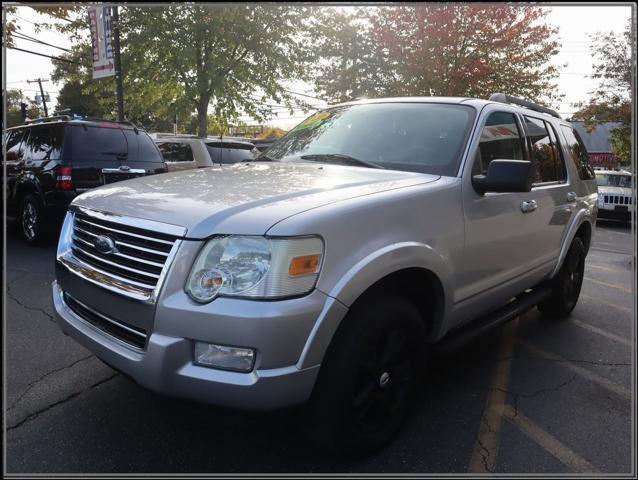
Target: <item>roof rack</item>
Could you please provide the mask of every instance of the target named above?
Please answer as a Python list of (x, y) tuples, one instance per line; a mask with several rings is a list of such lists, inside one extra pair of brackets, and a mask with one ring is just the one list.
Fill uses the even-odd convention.
[(28, 124), (41, 123), (53, 121), (63, 121), (72, 120), (71, 116), (67, 115), (58, 115), (54, 116), (46, 117), (41, 117), (34, 119), (27, 123), (30, 123)]
[(129, 125), (135, 128), (139, 128), (131, 121), (122, 121), (122, 122), (115, 120), (111, 120), (95, 117), (85, 116), (81, 118), (78, 118), (78, 120), (88, 121), (101, 122), (111, 123), (124, 124)]
[(524, 107), (534, 111), (547, 114), (557, 118), (561, 119), (560, 115), (554, 110), (539, 105), (529, 101), (512, 96), (501, 93), (495, 93), (490, 96), (489, 100), (495, 102), (512, 104)]

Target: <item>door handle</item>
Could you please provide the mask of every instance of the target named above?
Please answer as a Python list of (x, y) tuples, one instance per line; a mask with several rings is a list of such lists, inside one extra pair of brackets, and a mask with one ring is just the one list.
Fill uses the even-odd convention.
[(576, 200), (577, 196), (578, 195), (574, 192), (568, 192), (566, 195), (567, 200), (568, 202), (572, 202)]
[(529, 201), (523, 201), (520, 206), (522, 212), (524, 213), (528, 213), (532, 212), (537, 209), (537, 203), (534, 199)]

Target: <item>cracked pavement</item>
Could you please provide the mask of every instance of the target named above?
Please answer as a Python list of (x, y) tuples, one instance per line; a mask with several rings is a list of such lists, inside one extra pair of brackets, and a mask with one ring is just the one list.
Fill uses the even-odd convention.
[[(117, 373), (59, 330), (54, 320), (49, 288), (53, 279), (55, 246), (36, 248), (22, 244), (12, 223), (7, 234), (7, 259), (5, 363), (6, 472), (13, 473), (209, 473), (294, 472), (337, 473), (467, 473), (481, 424), (493, 434), (492, 426), (485, 424), (484, 409), (487, 397), (496, 387), (504, 393), (506, 404), (605, 473), (629, 472), (631, 465), (631, 401), (579, 372), (578, 368), (629, 390), (632, 386), (634, 333), (631, 295), (613, 285), (631, 289), (631, 230), (613, 222), (599, 223), (595, 238), (616, 245), (614, 252), (593, 247), (587, 260), (586, 276), (603, 284), (586, 281), (573, 317), (580, 322), (633, 342), (623, 344), (584, 328), (571, 321), (553, 322), (534, 309), (520, 317), (512, 354), (499, 356), (502, 330), (497, 329), (458, 351), (429, 359), (427, 389), (396, 441), (373, 457), (338, 463), (325, 457), (304, 439), (303, 411), (286, 410), (268, 413), (247, 413), (156, 395)], [(508, 422), (501, 421), (498, 449), (494, 454), (478, 443), (484, 466), (492, 465), (495, 473), (568, 473), (570, 469)], [(506, 389), (491, 385), (494, 369), (500, 362), (512, 362)], [(551, 355), (541, 357), (523, 346), (524, 342)]]

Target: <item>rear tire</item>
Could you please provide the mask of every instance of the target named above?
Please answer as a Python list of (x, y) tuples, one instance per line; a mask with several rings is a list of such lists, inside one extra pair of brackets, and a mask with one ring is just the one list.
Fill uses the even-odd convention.
[(325, 450), (338, 457), (347, 457), (373, 452), (387, 444), (398, 432), (410, 410), (422, 382), (425, 363), (426, 332), (420, 315), (416, 308), (406, 300), (394, 297), (383, 300), (367, 299), (366, 303), (355, 305), (343, 322), (332, 341), (325, 356), (310, 403), (312, 440)]
[(21, 235), (25, 242), (31, 245), (41, 245), (47, 243), (51, 237), (52, 228), (50, 224), (50, 219), (46, 218), (44, 206), (39, 198), (35, 195), (31, 194), (27, 194), (22, 199), (20, 203), (19, 216), (19, 224)]
[(555, 319), (561, 319), (567, 317), (575, 307), (579, 297), (583, 281), (586, 252), (585, 246), (580, 238), (576, 237), (572, 242), (559, 272), (551, 282), (552, 293), (549, 297), (538, 305), (538, 309), (544, 314)]

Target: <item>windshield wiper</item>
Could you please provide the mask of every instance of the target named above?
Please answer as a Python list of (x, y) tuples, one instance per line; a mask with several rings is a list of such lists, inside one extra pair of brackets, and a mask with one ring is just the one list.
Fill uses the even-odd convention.
[(302, 160), (321, 161), (340, 164), (356, 166), (362, 166), (370, 168), (378, 168), (383, 169), (384, 167), (375, 163), (358, 159), (349, 155), (339, 154), (312, 154), (299, 156)]

